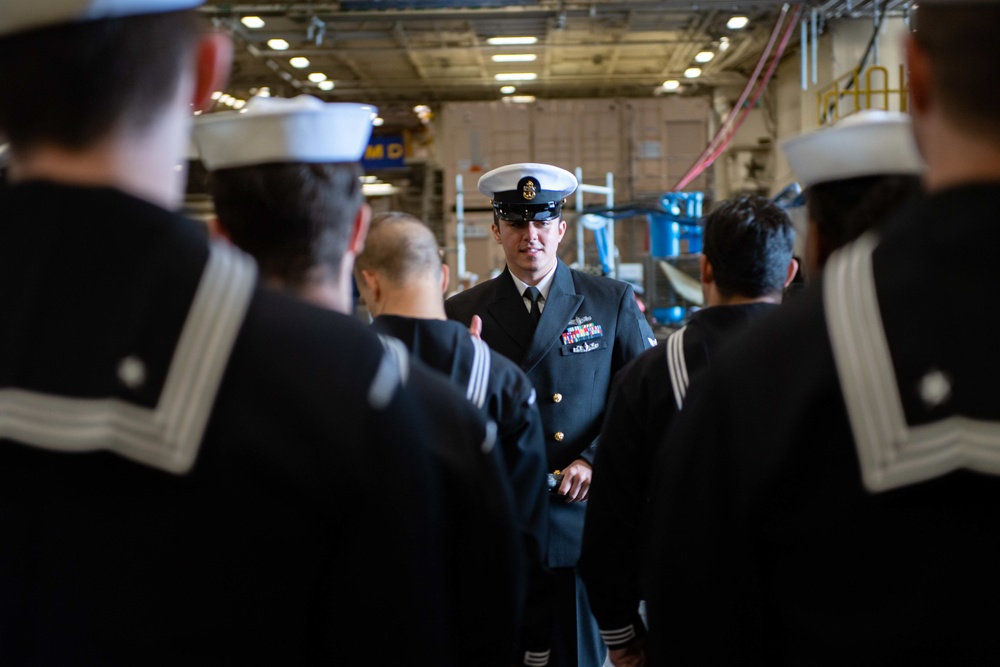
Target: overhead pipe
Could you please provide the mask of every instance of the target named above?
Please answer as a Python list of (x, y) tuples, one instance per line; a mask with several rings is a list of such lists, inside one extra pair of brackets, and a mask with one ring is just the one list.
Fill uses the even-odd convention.
[(796, 14), (788, 25), (777, 51), (750, 102), (740, 111), (740, 115), (730, 135), (726, 140), (724, 144), (719, 146), (711, 155), (708, 164), (712, 163), (722, 154), (737, 131), (759, 100), (767, 86), (787, 45), (795, 26), (799, 9), (797, 7)]
[[(873, 13), (874, 31), (877, 36), (880, 29), (879, 6), (878, 0), (873, 0)], [(874, 42), (873, 59), (874, 65), (879, 66), (879, 45), (877, 37)]]
[[(741, 115), (743, 107), (758, 81), (785, 23), (790, 6), (785, 3), (780, 11), (765, 48), (739, 99), (712, 139), (692, 166), (671, 190), (678, 191), (684, 188), (714, 161), (713, 153), (718, 154), (727, 146), (738, 126), (734, 127)], [(796, 4), (795, 16), (788, 24), (789, 28), (794, 29), (801, 6)], [(783, 43), (786, 44), (792, 30), (786, 28)], [(779, 52), (774, 59), (775, 64), (781, 55)]]
[(716, 143), (722, 139), (738, 115), (738, 110), (746, 100), (749, 95), (761, 72), (779, 33), (789, 6), (785, 3), (780, 11), (765, 48), (762, 52), (754, 71), (749, 78), (738, 101), (730, 111), (725, 120), (720, 126), (711, 140), (673, 190), (680, 190), (701, 173), (705, 167), (704, 163), (715, 147)]
[(464, 195), (463, 174), (456, 174), (456, 245), (457, 251), (456, 266), (457, 280), (460, 281), (466, 272), (466, 248), (464, 234), (465, 219), (464, 210)]
[(818, 56), (818, 19), (819, 13), (816, 8), (812, 8), (811, 13), (811, 35), (812, 61), (811, 80), (814, 85), (818, 83), (818, 74), (817, 70)]
[(803, 19), (801, 22), (800, 45), (801, 57), (801, 89), (804, 91), (808, 89), (807, 73), (808, 61), (808, 42), (807, 20)]
[[(878, 39), (878, 28), (876, 27), (872, 34), (856, 70), (858, 74), (867, 68), (867, 61), (872, 54), (876, 47)], [(839, 110), (839, 96), (835, 103), (823, 109), (823, 114), (821, 122), (825, 123), (834, 112)], [(858, 84), (856, 74), (852, 74), (850, 79), (844, 88), (845, 92), (849, 90), (854, 86)], [(890, 3), (886, 2), (882, 7), (881, 16), (880, 18), (883, 19)]]

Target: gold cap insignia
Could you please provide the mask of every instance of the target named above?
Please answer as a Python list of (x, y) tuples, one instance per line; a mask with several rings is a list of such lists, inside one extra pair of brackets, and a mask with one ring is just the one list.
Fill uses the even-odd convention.
[(529, 180), (524, 185), (522, 189), (524, 199), (531, 201), (536, 197), (537, 193), (534, 182)]

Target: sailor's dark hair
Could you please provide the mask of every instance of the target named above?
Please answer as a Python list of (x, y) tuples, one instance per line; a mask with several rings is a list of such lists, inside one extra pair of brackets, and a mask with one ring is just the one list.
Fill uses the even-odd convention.
[(149, 14), (56, 25), (0, 38), (0, 132), (6, 135), (14, 150), (25, 150), (44, 141), (74, 150), (86, 149), (107, 137), (111, 131), (140, 131), (151, 122), (174, 93), (181, 73), (193, 56), (193, 47), (204, 28), (195, 10)]
[(361, 186), (362, 169), (358, 163), (276, 163), (218, 170), (211, 175), (210, 183), (219, 222), (233, 242), (256, 259), (263, 274), (280, 280), (291, 288), (302, 287), (317, 269), (338, 272), (347, 249), (355, 218), (364, 201)]
[(782, 293), (792, 255), (795, 231), (785, 211), (767, 199), (759, 196), (741, 196), (720, 203), (703, 221), (703, 253), (712, 266), (716, 287), (723, 296), (739, 295), (751, 298)]

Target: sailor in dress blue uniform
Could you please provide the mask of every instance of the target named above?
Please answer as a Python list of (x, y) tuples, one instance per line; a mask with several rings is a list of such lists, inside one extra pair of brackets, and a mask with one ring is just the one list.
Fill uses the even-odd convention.
[(649, 607), (650, 664), (992, 665), (1000, 651), (994, 595), (1000, 588), (1000, 534), (996, 529), (996, 509), (1000, 501), (1000, 366), (998, 321), (985, 316), (1000, 284), (996, 250), (1000, 243), (1000, 109), (982, 102), (982, 82), (1000, 77), (1000, 48), (991, 28), (1000, 18), (998, 3), (969, 0), (926, 0), (916, 9), (906, 47), (913, 132), (926, 163), (927, 196), (829, 258), (821, 281), (730, 346), (692, 390), (655, 472), (660, 482), (651, 499), (655, 568), (660, 574)]
[[(361, 192), (359, 161), (370, 137), (372, 107), (363, 104), (327, 103), (306, 95), (290, 98), (256, 98), (241, 112), (224, 112), (199, 118), (195, 125), (195, 138), (206, 167), (211, 170), (219, 226), (237, 244), (253, 254), (268, 282), (322, 307), (349, 314), (353, 305), (350, 292), (354, 258), (365, 238), (370, 211)], [(508, 665), (513, 651), (522, 585), (523, 552), (499, 452), (445, 435), (435, 439), (435, 452), (446, 478), (442, 488), (450, 510), (443, 528), (442, 552), (448, 554), (450, 587), (455, 609), (453, 619), (459, 665)], [(458, 390), (435, 374), (442, 387), (419, 397), (426, 421), (447, 433), (452, 416), (471, 407)], [(421, 365), (396, 338), (382, 337), (386, 347), (413, 368)]]
[(492, 230), (496, 242), (503, 246), (507, 266), (499, 276), (455, 295), (446, 301), (447, 316), (469, 326), (475, 315), (482, 319), (482, 338), (495, 350), (517, 363), (535, 385), (551, 471), (562, 471), (562, 483), (550, 497), (550, 518), (547, 562), (557, 579), (551, 664), (590, 667), (602, 665), (606, 651), (589, 608), (583, 586), (574, 573), (580, 551), (592, 463), (612, 379), (621, 368), (656, 342), (650, 327), (636, 305), (631, 287), (626, 283), (569, 269), (556, 255), (567, 226), (561, 215), (564, 199), (577, 189), (577, 179), (568, 171), (549, 165), (522, 162), (486, 172), (479, 182), (479, 190), (493, 201), (494, 219)]
[(707, 307), (695, 312), (685, 326), (670, 335), (661, 346), (638, 357), (616, 378), (595, 463), (594, 482), (588, 508), (580, 568), (601, 631), (615, 664), (641, 656), (645, 626), (639, 614), (641, 557), (649, 529), (646, 507), (653, 466), (669, 427), (682, 407), (689, 386), (712, 363), (723, 346), (745, 329), (751, 322), (778, 308), (784, 290), (799, 268), (792, 256), (795, 232), (785, 211), (763, 197), (745, 196), (722, 202), (703, 220), (704, 251), (701, 257), (701, 285)]
[(503, 666), (508, 667), (512, 657), (516, 664), (544, 664), (549, 656), (550, 588), (543, 557), (548, 527), (548, 503), (546, 483), (547, 460), (535, 390), (517, 364), (491, 349), (483, 340), (472, 336), (466, 327), (445, 317), (443, 294), (449, 283), (448, 267), (441, 260), (438, 243), (430, 229), (420, 220), (405, 213), (393, 212), (375, 216), (362, 253), (356, 258), (355, 277), (376, 331), (402, 341), (415, 357), (448, 377), (488, 417), (497, 424), (497, 455), (501, 457), (520, 519), (529, 569), (521, 633), (515, 655), (504, 657)]
[[(0, 83), (15, 93), (0, 98), (0, 126), (11, 141), (10, 185), (0, 192), (0, 530), (0, 665), (77, 665), (451, 663), (445, 567), (436, 530), (445, 517), (431, 448), (435, 437), (458, 437), (473, 446), (484, 441), (485, 423), (475, 412), (454, 411), (452, 432), (427, 430), (412, 391), (439, 391), (426, 372), (387, 355), (379, 340), (351, 317), (321, 310), (260, 287), (254, 261), (230, 246), (209, 242), (203, 227), (174, 213), (184, 195), (175, 165), (187, 146), (191, 109), (208, 107), (211, 92), (224, 85), (229, 40), (220, 34), (204, 35), (192, 0), (66, 0), (58, 3), (8, 0), (0, 13)], [(68, 78), (58, 84), (46, 79), (54, 71)], [(76, 97), (80, 85), (101, 93)]]

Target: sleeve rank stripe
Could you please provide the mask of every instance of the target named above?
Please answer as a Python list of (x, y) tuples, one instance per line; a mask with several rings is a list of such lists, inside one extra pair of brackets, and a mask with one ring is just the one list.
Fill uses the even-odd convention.
[(523, 664), (529, 667), (545, 667), (549, 662), (551, 650), (541, 652), (525, 651)]
[(600, 633), (602, 638), (607, 645), (614, 645), (624, 644), (634, 639), (637, 635), (634, 625), (631, 624), (626, 627), (614, 630), (601, 630)]

